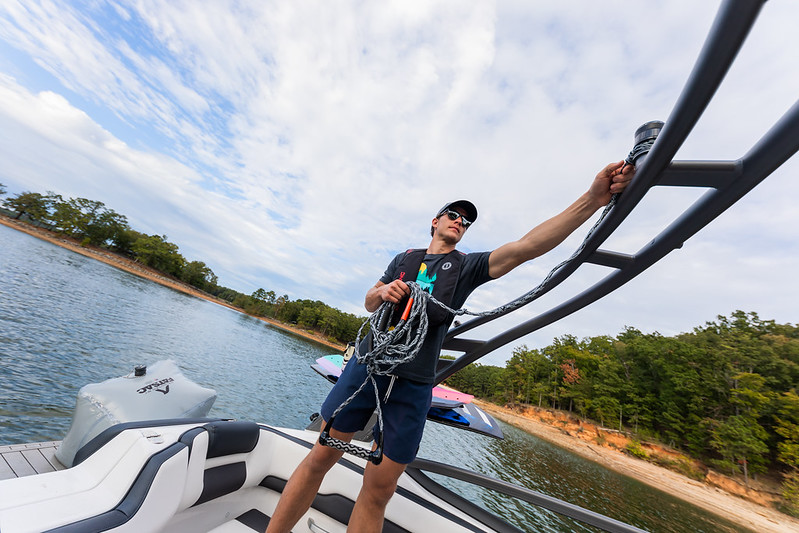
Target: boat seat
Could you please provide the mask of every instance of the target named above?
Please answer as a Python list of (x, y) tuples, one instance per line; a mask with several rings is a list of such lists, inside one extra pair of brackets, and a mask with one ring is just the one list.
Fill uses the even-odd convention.
[(122, 527), (143, 531), (159, 531), (169, 518), (163, 510), (177, 508), (184, 483), (189, 452), (186, 445), (177, 441), (179, 434), (133, 431), (123, 432), (90, 454), (76, 466), (60, 471), (14, 479), (0, 496), (0, 508), (3, 520), (3, 531), (49, 531), (63, 533), (102, 531)]
[(234, 492), (246, 486), (256, 486), (264, 476), (259, 477), (252, 466), (248, 467), (253, 454), (261, 441), (261, 447), (269, 445), (260, 438), (261, 429), (257, 423), (245, 421), (214, 421), (186, 432), (179, 441), (190, 447), (187, 477), (179, 509), (196, 506)]
[[(234, 492), (245, 486), (256, 487), (264, 477), (264, 468), (254, 466), (253, 451), (262, 451), (271, 457), (268, 439), (261, 439), (261, 428), (256, 423), (205, 419), (202, 426), (164, 427), (164, 432), (147, 429), (160, 427), (163, 423), (135, 423), (118, 428), (103, 437), (105, 444), (91, 450), (73, 467), (54, 474), (49, 483), (50, 494), (45, 512), (41, 504), (42, 481), (36, 476), (15, 479), (15, 489), (0, 499), (4, 523), (12, 531), (18, 524), (25, 531), (50, 531), (62, 533), (77, 533), (122, 528), (133, 531), (160, 531), (180, 511)], [(227, 527), (253, 531), (253, 513), (242, 509)]]

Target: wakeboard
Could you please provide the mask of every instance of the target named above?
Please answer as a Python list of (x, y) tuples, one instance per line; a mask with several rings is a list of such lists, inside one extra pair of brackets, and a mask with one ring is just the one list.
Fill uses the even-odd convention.
[[(496, 420), (472, 402), (474, 396), (436, 385), (433, 389), (433, 396), (430, 408), (427, 415), (428, 420), (498, 438), (503, 438), (502, 430)], [(341, 374), (344, 363), (344, 355), (332, 354), (317, 359), (311, 368), (332, 383), (336, 382)]]

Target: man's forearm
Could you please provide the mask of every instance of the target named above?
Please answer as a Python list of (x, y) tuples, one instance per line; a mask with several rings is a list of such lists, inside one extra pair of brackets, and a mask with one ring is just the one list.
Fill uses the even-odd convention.
[(508, 243), (493, 251), (489, 259), (489, 274), (494, 278), (500, 277), (521, 264), (546, 253), (561, 243), (595, 213), (598, 207), (591, 199), (590, 195), (584, 194), (565, 210), (535, 227), (517, 241)]
[(588, 195), (584, 194), (565, 210), (535, 227), (520, 240), (523, 257), (523, 262), (545, 254), (561, 243), (596, 212), (597, 206), (591, 203)]
[(368, 312), (372, 313), (379, 308), (383, 301), (380, 295), (379, 291), (379, 287), (376, 285), (368, 290), (365, 299), (365, 307)]

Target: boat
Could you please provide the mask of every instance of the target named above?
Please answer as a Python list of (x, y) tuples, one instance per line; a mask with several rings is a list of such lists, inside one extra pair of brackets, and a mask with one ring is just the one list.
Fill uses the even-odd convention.
[[(226, 532), (263, 531), (290, 474), (320, 435), (311, 423), (310, 429), (281, 428), (251, 421), (183, 417), (115, 422), (79, 446), (68, 468), (55, 458), (56, 442), (7, 448), (0, 467), (0, 495), (0, 533), (113, 531)], [(799, 104), (793, 106), (742, 158), (732, 161), (672, 161), (708, 104), (740, 49), (764, 2), (751, 0), (727, 0), (722, 4), (693, 71), (668, 120), (648, 123), (638, 130), (633, 151), (637, 176), (607, 215), (603, 217), (577, 252), (540, 285), (533, 299), (562, 283), (583, 263), (609, 268), (609, 275), (572, 298), (492, 338), (480, 340), (464, 336), (489, 319), (477, 317), (449, 330), (443, 348), (461, 354), (453, 360), (442, 360), (436, 379), (437, 383), (494, 350), (587, 306), (634, 278), (683, 243), (746, 194), (799, 150)], [(611, 532), (632, 532), (640, 529), (546, 495), (449, 464), (418, 458), (406, 469), (387, 508), (384, 532), (515, 532), (522, 531), (430, 478), (433, 473), (491, 489)], [(598, 249), (652, 188), (661, 187), (703, 187), (709, 191), (634, 255)], [(326, 477), (312, 505), (293, 531), (328, 533), (345, 531), (367, 461), (362, 458), (346, 454)]]
[[(142, 417), (142, 398), (151, 393), (146, 410), (153, 413), (207, 414), (217, 394), (200, 386), (185, 377), (175, 363), (169, 360), (135, 368), (130, 374), (81, 388), (72, 423), (64, 441), (46, 447), (50, 452), (40, 457), (50, 466), (49, 471), (0, 480), (0, 533), (42, 532), (149, 531), (191, 532), (264, 531), (289, 476), (319, 438), (319, 417), (303, 430), (274, 427), (249, 421), (186, 416), (164, 419), (119, 421)], [(407, 469), (387, 510), (385, 532), (427, 531), (432, 527), (455, 532), (519, 532), (514, 527), (434, 481), (424, 472), (432, 472), (519, 494), (523, 489), (450, 465), (419, 459)], [(344, 532), (359, 490), (366, 459), (346, 456), (331, 470), (297, 531)], [(559, 507), (616, 531), (640, 531), (578, 507), (529, 491), (524, 497)], [(42, 446), (8, 451), (29, 458), (42, 452)], [(370, 445), (371, 433), (366, 431), (355, 436), (363, 448)]]

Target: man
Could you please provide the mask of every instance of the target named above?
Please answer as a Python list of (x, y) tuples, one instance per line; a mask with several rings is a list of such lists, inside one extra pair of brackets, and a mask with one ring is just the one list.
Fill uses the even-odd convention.
[[(446, 204), (432, 220), (430, 245), (424, 250), (410, 250), (395, 257), (383, 276), (366, 294), (365, 305), (367, 311), (374, 312), (385, 302), (398, 304), (410, 293), (406, 281), (414, 280), (436, 298), (454, 309), (461, 307), (470, 293), (479, 285), (502, 276), (521, 264), (544, 254), (559, 244), (600, 208), (608, 204), (613, 194), (622, 192), (632, 178), (635, 169), (621, 161), (606, 166), (594, 179), (588, 191), (564, 211), (535, 227), (520, 239), (503, 245), (491, 252), (463, 254), (455, 249), (468, 227), (477, 219), (477, 210), (471, 202), (462, 200)], [(440, 349), (453, 316), (434, 305), (428, 305), (429, 330), (416, 359), (397, 367), (395, 377), (377, 376), (380, 399), (387, 398), (383, 406), (384, 432), (384, 457), (378, 466), (368, 462), (363, 477), (363, 483), (349, 522), (349, 532), (377, 532), (382, 530), (384, 511), (405, 468), (415, 457), (431, 400), (436, 366)], [(289, 480), (267, 529), (267, 533), (288, 532), (309, 508), (326, 474), (344, 453), (339, 450), (323, 446), (317, 442)], [(355, 432), (363, 428), (375, 406), (375, 393), (368, 387), (335, 417), (330, 436), (350, 442)], [(352, 360), (322, 406), (322, 418), (329, 420), (333, 412), (365, 380), (365, 366)], [(368, 351), (367, 338), (358, 351)]]

